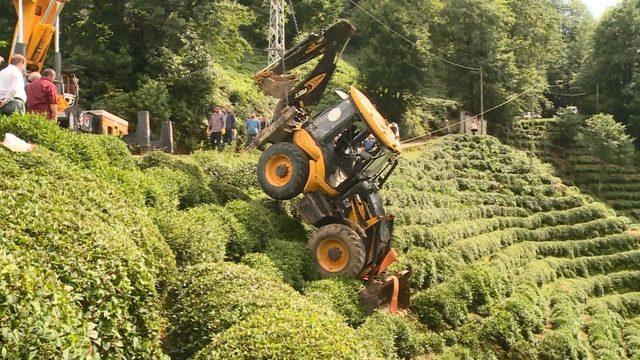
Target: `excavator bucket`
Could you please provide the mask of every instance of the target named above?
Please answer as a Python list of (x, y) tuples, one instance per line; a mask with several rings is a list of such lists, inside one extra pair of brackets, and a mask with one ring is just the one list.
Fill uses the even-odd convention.
[(366, 288), (359, 293), (359, 297), (366, 315), (370, 315), (378, 309), (386, 310), (392, 314), (397, 314), (402, 309), (408, 309), (410, 304), (410, 290), (409, 285), (410, 271), (404, 270), (393, 275), (378, 279), (371, 279)]

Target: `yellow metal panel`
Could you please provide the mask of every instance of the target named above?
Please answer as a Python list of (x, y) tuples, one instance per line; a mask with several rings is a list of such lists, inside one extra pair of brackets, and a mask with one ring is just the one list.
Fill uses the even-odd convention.
[(386, 147), (397, 153), (400, 153), (400, 144), (399, 140), (389, 126), (387, 121), (377, 110), (369, 99), (360, 91), (356, 87), (352, 86), (350, 90), (350, 94), (356, 106), (364, 118), (366, 122), (375, 135), (383, 144)]
[(326, 182), (326, 170), (324, 158), (320, 148), (306, 130), (297, 130), (294, 135), (294, 143), (304, 151), (311, 157), (310, 164), (310, 174), (304, 192), (320, 191), (326, 195), (334, 198), (340, 194)]
[[(64, 6), (65, 0), (23, 0), (23, 29), (24, 41), (27, 46), (27, 63), (30, 71), (42, 71), (45, 59), (55, 32), (56, 15), (60, 9)], [(17, 41), (18, 27), (16, 26), (12, 48), (12, 56), (15, 50), (15, 42)], [(14, 7), (18, 13), (18, 0), (14, 0)], [(51, 9), (45, 19), (43, 17), (51, 4)]]

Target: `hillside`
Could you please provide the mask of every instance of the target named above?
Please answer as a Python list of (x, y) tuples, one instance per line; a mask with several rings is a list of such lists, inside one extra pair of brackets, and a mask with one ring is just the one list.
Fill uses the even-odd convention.
[(175, 359), (336, 358), (354, 359), (467, 358), (636, 358), (640, 352), (639, 238), (627, 228), (627, 220), (574, 188), (566, 188), (544, 165), (490, 137), (451, 136), (435, 140), (416, 152), (409, 152), (383, 192), (389, 210), (397, 214), (395, 239), (401, 258), (397, 268), (412, 267), (412, 311), (396, 318), (381, 312), (365, 319), (355, 295), (363, 284), (348, 280), (318, 280), (305, 248), (308, 229), (295, 220), (295, 202), (269, 201), (257, 188), (254, 172), (257, 154), (198, 152), (189, 156), (149, 155), (141, 159), (132, 158), (116, 139), (65, 132), (35, 117), (0, 119), (0, 134), (11, 132), (39, 145), (34, 153), (17, 156), (0, 147), (0, 270), (0, 350), (9, 358), (63, 358), (161, 358), (166, 354)]
[(635, 221), (640, 221), (640, 186), (636, 184), (640, 178), (640, 169), (635, 165), (622, 166), (603, 162), (598, 159), (588, 155), (584, 148), (577, 146), (567, 149), (552, 145), (551, 141), (558, 119), (534, 119), (530, 120), (520, 120), (515, 123), (513, 133), (508, 143), (537, 156), (556, 167), (564, 180), (579, 187), (584, 191), (600, 199), (622, 214), (627, 215)]

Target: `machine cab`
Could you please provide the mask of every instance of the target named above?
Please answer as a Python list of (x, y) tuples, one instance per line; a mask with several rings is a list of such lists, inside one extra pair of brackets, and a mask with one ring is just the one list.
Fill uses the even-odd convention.
[(340, 194), (358, 182), (375, 180), (396, 161), (400, 146), (398, 138), (382, 116), (365, 95), (353, 86), (348, 94), (340, 93), (343, 100), (336, 106), (327, 110), (308, 123), (305, 129), (319, 146), (322, 151), (325, 164), (325, 181)]

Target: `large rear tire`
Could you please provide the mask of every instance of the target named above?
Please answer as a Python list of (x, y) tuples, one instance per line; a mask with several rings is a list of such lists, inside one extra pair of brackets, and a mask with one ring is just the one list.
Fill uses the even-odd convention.
[(289, 200), (294, 198), (303, 192), (309, 177), (309, 157), (297, 146), (290, 143), (278, 143), (269, 147), (261, 156), (258, 163), (258, 178), (260, 186), (265, 193), (276, 200)]
[(309, 240), (308, 245), (314, 259), (318, 271), (323, 278), (338, 277), (356, 278), (361, 274), (364, 269), (366, 258), (366, 252), (364, 244), (358, 234), (348, 226), (340, 224), (332, 224), (321, 227), (314, 232)]

